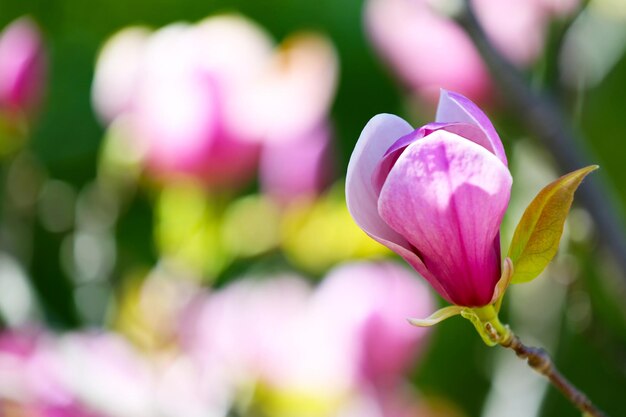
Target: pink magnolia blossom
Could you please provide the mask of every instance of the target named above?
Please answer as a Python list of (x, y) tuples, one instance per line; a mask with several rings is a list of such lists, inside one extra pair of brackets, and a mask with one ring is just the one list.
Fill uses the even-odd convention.
[(491, 301), (501, 270), (499, 228), (509, 200), (512, 181), (502, 143), (489, 119), (476, 105), (462, 95), (442, 90), (435, 122), (415, 130), (403, 120), (395, 116), (384, 114), (376, 116), (365, 126), (349, 162), (346, 184), (347, 205), (356, 223), (374, 239), (398, 253), (426, 279), (442, 297), (454, 304), (471, 307), (484, 306)]
[(36, 108), (42, 96), (46, 66), (45, 52), (39, 30), (34, 22), (26, 16), (13, 22), (0, 33), (0, 109), (11, 113), (16, 112), (28, 113)]

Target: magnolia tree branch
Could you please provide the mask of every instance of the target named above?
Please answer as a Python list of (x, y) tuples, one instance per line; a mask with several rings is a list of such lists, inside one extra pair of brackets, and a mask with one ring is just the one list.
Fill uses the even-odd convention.
[(469, 319), (483, 339), (490, 346), (500, 345), (513, 350), (521, 359), (525, 359), (530, 367), (547, 378), (567, 399), (583, 413), (583, 417), (608, 417), (591, 402), (584, 393), (577, 388), (558, 371), (550, 357), (544, 349), (525, 346), (509, 327), (500, 323), (497, 310), (492, 304), (479, 308), (465, 308), (459, 313), (465, 318)]
[[(583, 142), (573, 128), (571, 122), (558, 105), (547, 94), (534, 91), (517, 68), (513, 65), (497, 51), (486, 35), (475, 15), (470, 0), (464, 0), (465, 7), (456, 19), (472, 39), (490, 69), (493, 77), (502, 93), (503, 100), (512, 108), (519, 119), (532, 135), (539, 139), (550, 151), (562, 172), (570, 172), (597, 161), (589, 161), (590, 152), (582, 146)], [(623, 277), (626, 278), (626, 234), (617, 201), (615, 189), (602, 179), (601, 174), (588, 178), (578, 192), (578, 198), (590, 213), (597, 227), (600, 241), (610, 249), (621, 268)]]
[(511, 349), (533, 369), (544, 376), (575, 406), (582, 412), (584, 417), (608, 417), (592, 403), (584, 393), (577, 388), (559, 372), (547, 352), (543, 349), (524, 345), (508, 326), (501, 324), (496, 310), (492, 305), (484, 307), (471, 309), (461, 314), (466, 318), (470, 319), (487, 344), (491, 346), (499, 345)]
[(501, 346), (512, 349), (519, 358), (526, 360), (528, 365), (537, 372), (545, 376), (555, 387), (561, 391), (563, 395), (583, 413), (583, 416), (598, 417), (608, 417), (589, 400), (587, 396), (578, 389), (558, 371), (550, 357), (544, 349), (524, 345), (517, 336), (511, 333), (509, 337), (499, 343)]

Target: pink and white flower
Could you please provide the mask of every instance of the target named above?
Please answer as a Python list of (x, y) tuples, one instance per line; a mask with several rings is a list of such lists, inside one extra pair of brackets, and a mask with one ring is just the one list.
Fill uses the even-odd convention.
[(470, 307), (484, 306), (491, 302), (501, 271), (499, 228), (509, 201), (512, 181), (502, 143), (492, 124), (483, 112), (471, 101), (459, 94), (442, 90), (435, 122), (415, 130), (399, 117), (386, 114), (377, 115), (366, 125), (358, 141), (349, 163), (346, 184), (346, 195), (348, 207), (356, 223), (369, 235), (401, 256), (427, 280), (440, 295), (453, 304)]

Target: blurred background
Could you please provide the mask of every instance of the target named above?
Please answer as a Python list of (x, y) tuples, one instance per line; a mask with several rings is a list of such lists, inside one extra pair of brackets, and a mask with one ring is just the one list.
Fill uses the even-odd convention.
[[(425, 317), (443, 304), (417, 274), (355, 227), (345, 206), (343, 188), (347, 162), (362, 128), (375, 113), (397, 113), (417, 126), (432, 120), (440, 87), (455, 90), (477, 102), (490, 115), (506, 147), (514, 180), (512, 199), (502, 231), (504, 250), (525, 207), (543, 186), (565, 172), (563, 157), (574, 149), (581, 166), (599, 163), (600, 198), (577, 197), (556, 260), (538, 280), (510, 289), (504, 304), (504, 318), (527, 343), (547, 347), (561, 370), (612, 417), (626, 414), (626, 281), (623, 219), (625, 215), (626, 4), (625, 0), (473, 0), (476, 15), (498, 55), (512, 65), (492, 71), (463, 28), (452, 19), (463, 3), (451, 0), (233, 1), (113, 0), (0, 0), (0, 416), (39, 417), (247, 416), (276, 417), (449, 417), (578, 416), (572, 406), (507, 350), (486, 347), (468, 322), (457, 317), (428, 330), (409, 327), (406, 317)], [(502, 71), (519, 74), (518, 82), (563, 116), (546, 122), (555, 132), (567, 131), (569, 143), (555, 146), (541, 130), (529, 128)], [(597, 226), (605, 218), (614, 236)]]

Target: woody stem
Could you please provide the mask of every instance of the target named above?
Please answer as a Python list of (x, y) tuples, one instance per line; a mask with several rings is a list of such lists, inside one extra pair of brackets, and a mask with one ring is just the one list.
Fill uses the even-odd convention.
[(543, 349), (524, 345), (518, 337), (508, 327), (500, 322), (497, 312), (491, 304), (483, 307), (471, 309), (477, 320), (474, 324), (484, 340), (489, 338), (491, 346), (498, 344), (506, 348), (512, 349), (518, 357), (525, 360), (530, 367), (540, 374), (544, 376), (575, 406), (582, 412), (584, 417), (608, 417), (593, 404), (584, 393), (577, 388), (558, 371), (548, 353)]
[(587, 396), (576, 387), (558, 371), (549, 355), (544, 349), (540, 348), (527, 346), (522, 343), (518, 337), (511, 332), (510, 336), (501, 341), (499, 345), (513, 350), (519, 358), (525, 359), (528, 365), (537, 372), (543, 375), (574, 405), (583, 413), (583, 416), (598, 417), (606, 417), (608, 416), (592, 403)]

